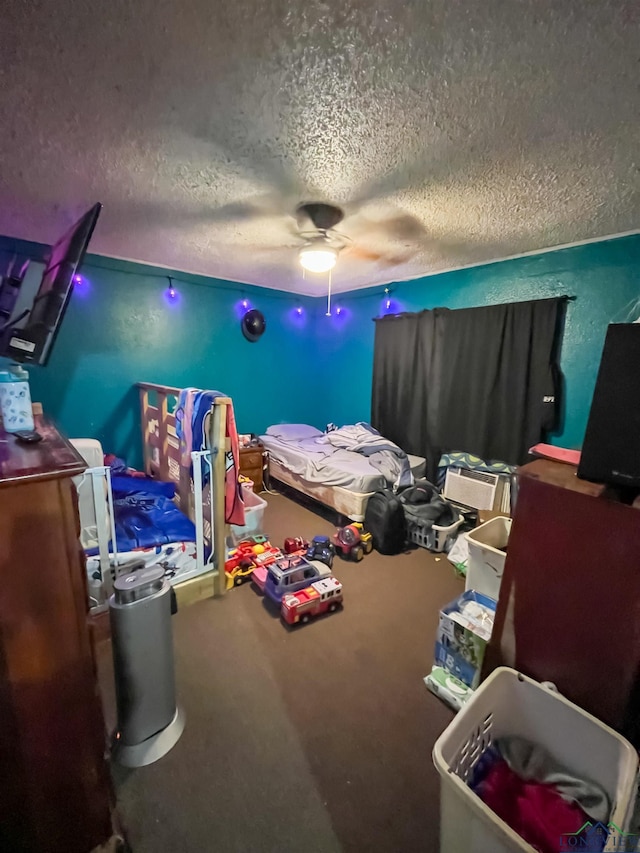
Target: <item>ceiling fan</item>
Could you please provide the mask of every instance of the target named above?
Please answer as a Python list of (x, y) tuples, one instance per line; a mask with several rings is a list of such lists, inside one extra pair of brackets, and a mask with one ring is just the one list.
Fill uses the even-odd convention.
[[(418, 220), (408, 214), (398, 213), (382, 221), (367, 220), (361, 213), (348, 217), (347, 224), (354, 236), (348, 236), (346, 229), (336, 230), (345, 219), (345, 212), (339, 207), (325, 202), (307, 202), (297, 206), (295, 214), (298, 227), (298, 237), (304, 241), (298, 252), (299, 262), (305, 270), (316, 273), (328, 272), (335, 267), (339, 255), (349, 255), (363, 260), (380, 261), (393, 265), (408, 259), (417, 249), (410, 246), (424, 236), (424, 229)], [(358, 243), (358, 238), (376, 238), (383, 242), (390, 239), (405, 243), (400, 251), (397, 246), (393, 252), (369, 249)]]
[(268, 193), (256, 198), (227, 204), (213, 210), (197, 211), (198, 220), (222, 224), (258, 222), (270, 225), (268, 244), (263, 243), (261, 233), (255, 243), (243, 244), (260, 252), (279, 252), (293, 250), (298, 261), (305, 270), (316, 273), (326, 273), (334, 268), (339, 258), (346, 258), (389, 266), (394, 266), (405, 262), (424, 249), (437, 251), (445, 246), (445, 241), (431, 237), (422, 222), (411, 214), (386, 201), (364, 200), (368, 206), (361, 209), (358, 200), (343, 208), (328, 202), (315, 201), (300, 203), (290, 194)]
[[(296, 208), (296, 218), (300, 232), (299, 236), (306, 241), (300, 249), (298, 255), (301, 266), (308, 271), (318, 273), (328, 272), (335, 266), (339, 252), (352, 240), (344, 235), (338, 234), (334, 229), (344, 218), (344, 213), (340, 208), (326, 203), (303, 203)], [(312, 224), (314, 230), (302, 230), (308, 227), (308, 221)]]

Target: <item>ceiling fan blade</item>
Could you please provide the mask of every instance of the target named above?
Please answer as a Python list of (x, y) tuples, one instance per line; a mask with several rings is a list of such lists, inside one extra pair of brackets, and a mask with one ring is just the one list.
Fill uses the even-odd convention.
[(252, 198), (232, 202), (210, 210), (211, 221), (245, 221), (262, 218), (286, 216), (291, 219), (287, 212), (290, 208), (288, 200), (274, 193), (267, 193)]
[(348, 235), (355, 239), (359, 237), (375, 237), (404, 242), (419, 241), (425, 237), (428, 233), (423, 223), (415, 216), (385, 204), (377, 211), (359, 211), (347, 217), (342, 228)]
[(356, 244), (351, 244), (341, 251), (341, 256), (377, 263), (383, 266), (395, 266), (403, 263), (409, 260), (416, 252), (409, 249), (386, 250), (372, 250)]

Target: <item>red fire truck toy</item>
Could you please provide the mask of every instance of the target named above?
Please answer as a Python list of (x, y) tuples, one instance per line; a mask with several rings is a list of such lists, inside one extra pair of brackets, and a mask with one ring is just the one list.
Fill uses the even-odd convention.
[(327, 612), (333, 612), (343, 604), (342, 584), (334, 577), (330, 576), (313, 583), (308, 587), (293, 594), (285, 594), (282, 599), (281, 610), (281, 616), (285, 623), (292, 625), (299, 622), (307, 623), (311, 618)]

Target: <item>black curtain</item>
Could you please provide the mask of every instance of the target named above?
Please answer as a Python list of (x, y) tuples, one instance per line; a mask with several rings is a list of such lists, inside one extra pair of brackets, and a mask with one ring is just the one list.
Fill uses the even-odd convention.
[(559, 373), (556, 362), (565, 299), (559, 298), (457, 310), (441, 309), (376, 319), (371, 421), (378, 430), (410, 453), (426, 456), (431, 478), (441, 453), (454, 450), (468, 451), (487, 459), (499, 459), (514, 464), (524, 461), (529, 447), (542, 439), (545, 429), (552, 428), (558, 407), (556, 390)]

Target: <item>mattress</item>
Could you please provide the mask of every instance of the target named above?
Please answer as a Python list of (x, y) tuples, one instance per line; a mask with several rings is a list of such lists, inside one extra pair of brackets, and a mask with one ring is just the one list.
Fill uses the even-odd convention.
[(366, 457), (350, 451), (338, 449), (326, 444), (318, 445), (312, 438), (299, 441), (285, 441), (269, 435), (262, 435), (261, 441), (272, 457), (286, 469), (312, 483), (340, 487), (356, 493), (370, 493), (386, 487), (386, 481), (383, 475), (369, 463)]
[(316, 483), (310, 483), (300, 476), (291, 472), (274, 459), (270, 459), (269, 467), (271, 476), (276, 480), (281, 482), (320, 503), (331, 508), (353, 521), (363, 521), (367, 502), (372, 493), (360, 493), (336, 486), (328, 486)]

